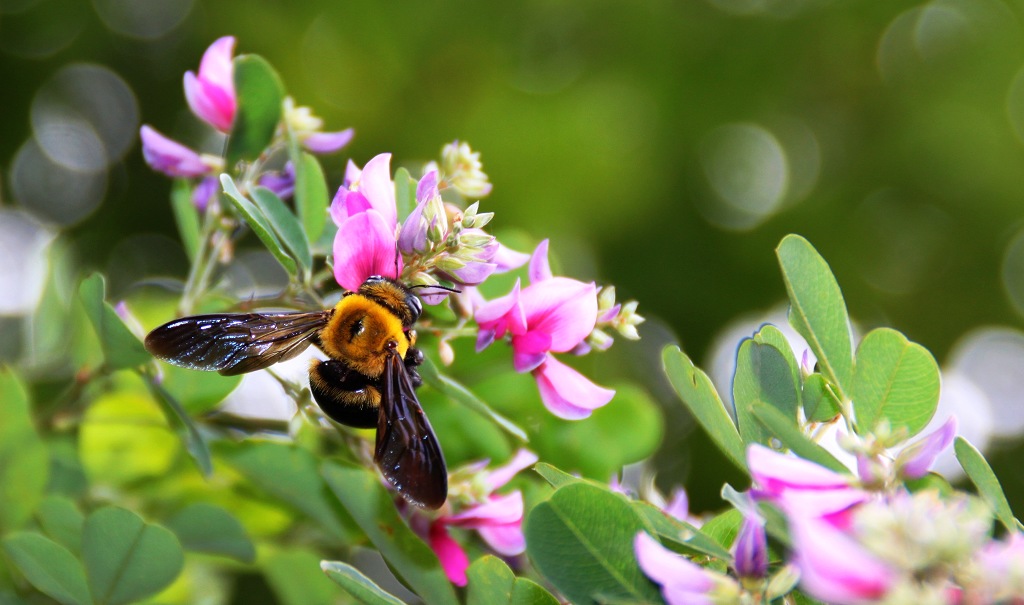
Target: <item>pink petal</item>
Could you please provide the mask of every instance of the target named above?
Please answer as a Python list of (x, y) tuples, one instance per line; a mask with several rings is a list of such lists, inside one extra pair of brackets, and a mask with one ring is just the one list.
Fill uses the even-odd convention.
[(393, 233), (397, 224), (397, 212), (394, 187), (390, 172), (391, 153), (383, 153), (372, 158), (363, 168), (358, 189), (366, 198), (374, 209), (379, 212)]
[(546, 238), (538, 244), (531, 257), (528, 272), (529, 279), (531, 284), (535, 284), (541, 281), (553, 278), (548, 259), (548, 252), (549, 242)]
[(192, 194), (192, 203), (199, 211), (204, 212), (210, 201), (220, 192), (220, 182), (216, 176), (210, 175), (202, 179), (195, 187)]
[(533, 371), (543, 402), (550, 412), (563, 419), (581, 419), (589, 416), (593, 410), (608, 403), (614, 395), (616, 391), (598, 386), (578, 372), (548, 355), (546, 361)]
[(923, 477), (934, 463), (936, 459), (952, 442), (956, 435), (957, 429), (957, 421), (955, 416), (950, 416), (948, 420), (936, 431), (910, 445), (902, 451), (899, 457), (902, 462), (901, 472), (903, 476), (913, 479)]
[(481, 330), (493, 330), (497, 338), (502, 338), (510, 330), (513, 334), (525, 332), (526, 320), (520, 301), (520, 283), (518, 279), (512, 290), (508, 295), (484, 303), (475, 310), (474, 318)]
[(496, 264), (485, 262), (468, 262), (464, 267), (451, 271), (451, 276), (458, 284), (471, 286), (478, 285), (487, 279), (497, 268)]
[(492, 495), (486, 502), (472, 506), (456, 514), (444, 518), (446, 524), (466, 528), (477, 528), (492, 525), (505, 525), (522, 522), (524, 509), (523, 500), (521, 492), (517, 490), (505, 495)]
[(211, 173), (211, 168), (198, 153), (175, 141), (163, 135), (148, 125), (143, 125), (140, 130), (140, 136), (144, 158), (151, 168), (173, 177), (194, 177), (207, 175)]
[(233, 53), (236, 40), (233, 36), (224, 36), (213, 42), (204, 53), (199, 68), (199, 78), (217, 86), (226, 91), (231, 91), (233, 96), (234, 87), (233, 78)]
[(378, 275), (395, 278), (400, 275), (403, 264), (401, 256), (397, 251), (393, 231), (377, 211), (372, 209), (347, 218), (340, 227), (334, 241), (334, 271), (337, 282), (348, 291), (355, 291), (369, 276)]
[(621, 309), (621, 304), (617, 304), (612, 307), (601, 311), (597, 319), (597, 323), (605, 323), (610, 322), (615, 319)]
[(545, 351), (541, 351), (533, 353), (526, 353), (516, 351), (513, 356), (513, 363), (515, 371), (521, 373), (531, 372), (540, 366), (547, 358), (549, 354)]
[(438, 557), (445, 572), (450, 581), (459, 586), (465, 586), (467, 582), (466, 571), (469, 565), (468, 557), (461, 547), (448, 533), (443, 523), (438, 520), (431, 524), (429, 531), (429, 542), (432, 549)]
[(515, 269), (523, 265), (530, 259), (530, 255), (512, 250), (499, 243), (497, 250), (491, 260), (498, 266), (496, 272), (500, 273)]
[(669, 501), (662, 510), (664, 512), (681, 521), (688, 521), (689, 517), (688, 502), (688, 497), (684, 488), (680, 487), (673, 490), (671, 497)]
[(763, 494), (769, 497), (778, 496), (783, 490), (790, 489), (813, 490), (844, 488), (849, 486), (849, 478), (811, 462), (793, 456), (780, 453), (758, 444), (752, 444), (747, 451), (747, 463), (752, 476)]
[(520, 522), (515, 524), (487, 526), (481, 527), (476, 530), (480, 536), (494, 552), (507, 557), (521, 554), (525, 551), (526, 545)]
[(398, 240), (399, 248), (403, 253), (424, 252), (428, 249), (427, 238), (428, 224), (423, 215), (428, 202), (425, 200), (416, 206), (402, 224)]
[(416, 199), (418, 204), (422, 204), (431, 199), (440, 195), (438, 188), (438, 170), (430, 170), (420, 179), (417, 186)]
[(523, 290), (521, 297), (523, 309), (525, 313), (528, 330), (546, 333), (551, 336), (551, 352), (567, 352), (571, 350), (587, 337), (595, 327), (597, 315), (596, 286), (592, 283), (585, 283), (565, 277), (555, 277), (534, 283)]
[(869, 500), (870, 496), (866, 491), (848, 487), (826, 490), (786, 490), (776, 501), (789, 515), (818, 518), (840, 528), (847, 526), (849, 519), (848, 513), (856, 506)]
[(357, 183), (358, 183), (361, 177), (361, 170), (350, 158), (346, 164), (346, 168), (343, 180), (343, 187), (346, 189), (351, 189)]
[(184, 77), (184, 85), (186, 100), (195, 115), (222, 132), (230, 132), (236, 108), (233, 91), (225, 91), (211, 83), (195, 76), (190, 70)]
[(844, 533), (817, 519), (799, 516), (788, 516), (793, 543), (794, 561), (800, 570), (801, 588), (818, 599), (839, 605), (855, 605), (874, 601), (884, 596), (896, 580), (896, 572)]
[(518, 473), (536, 463), (539, 459), (538, 455), (526, 449), (519, 449), (511, 460), (489, 472), (487, 479), (487, 483), (490, 490), (493, 491), (503, 486), (507, 483)]
[(302, 142), (302, 145), (311, 152), (319, 154), (328, 154), (337, 152), (348, 144), (354, 136), (354, 130), (350, 128), (339, 132), (319, 132), (308, 135)]
[(641, 531), (634, 539), (634, 549), (639, 566), (646, 576), (662, 587), (663, 594), (670, 605), (675, 605), (706, 602), (711, 603), (710, 598), (706, 601), (696, 600), (677, 600), (682, 598), (705, 597), (712, 590), (715, 584), (711, 576), (700, 566), (665, 548), (647, 534)]

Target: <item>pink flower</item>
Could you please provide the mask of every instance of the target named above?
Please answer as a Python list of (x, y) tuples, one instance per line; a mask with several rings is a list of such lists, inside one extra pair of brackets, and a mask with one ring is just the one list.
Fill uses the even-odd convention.
[(526, 450), (521, 450), (507, 463), (478, 478), (489, 493), (482, 501), (471, 505), (455, 514), (446, 514), (431, 522), (427, 534), (428, 542), (438, 557), (449, 579), (456, 585), (466, 586), (466, 570), (469, 565), (469, 559), (462, 547), (448, 533), (449, 526), (475, 530), (491, 550), (503, 556), (515, 556), (525, 551), (525, 539), (522, 532), (522, 524), (524, 508), (522, 494), (518, 490), (502, 496), (491, 493), (506, 484), (517, 473), (535, 463), (538, 459), (536, 455)]
[(140, 136), (144, 158), (148, 165), (153, 169), (172, 177), (184, 177), (189, 178), (209, 175), (219, 169), (218, 159), (211, 156), (204, 156), (167, 137), (148, 125), (143, 125), (140, 130)]
[(801, 588), (816, 599), (839, 605), (854, 605), (873, 602), (884, 596), (899, 578), (899, 574), (872, 554), (847, 534), (821, 519), (801, 514), (792, 514), (787, 509), (787, 517), (793, 542), (793, 563), (799, 568)]
[(926, 475), (938, 456), (951, 444), (957, 432), (957, 421), (955, 416), (951, 416), (944, 424), (932, 433), (905, 447), (898, 456), (895, 464), (902, 476), (912, 479), (916, 479)]
[(403, 260), (398, 251), (395, 235), (397, 226), (397, 213), (394, 190), (390, 175), (390, 154), (380, 154), (369, 161), (361, 172), (351, 164), (346, 174), (346, 184), (337, 192), (331, 206), (331, 216), (339, 226), (333, 247), (333, 264), (335, 277), (340, 286), (354, 292), (369, 276), (378, 275), (396, 278), (401, 274)]
[(635, 536), (634, 549), (640, 568), (648, 578), (660, 585), (662, 595), (668, 605), (711, 605), (716, 602), (715, 594), (726, 591), (738, 593), (738, 588), (731, 579), (706, 569), (667, 549), (643, 531)]
[(350, 128), (345, 130), (336, 132), (315, 132), (307, 135), (301, 140), (301, 144), (310, 151), (317, 154), (328, 154), (337, 152), (348, 144), (354, 136), (354, 130)]
[(186, 72), (184, 79), (184, 87), (187, 102), (195, 115), (222, 132), (230, 132), (237, 107), (233, 78), (232, 56), (236, 38), (228, 35), (215, 41), (204, 53), (197, 75), (191, 71)]
[(597, 318), (597, 290), (594, 283), (584, 283), (569, 278), (552, 276), (547, 259), (547, 239), (538, 245), (530, 262), (529, 273), (531, 285), (521, 290), (518, 280), (509, 294), (481, 305), (476, 311), (475, 318), (479, 326), (477, 351), (484, 349), (496, 339), (509, 336), (513, 349), (513, 362), (517, 372), (533, 372), (544, 404), (554, 415), (567, 419), (581, 419), (589, 416), (593, 410), (608, 403), (614, 395), (614, 391), (596, 385), (568, 366), (556, 360), (552, 354), (573, 351), (593, 331)]

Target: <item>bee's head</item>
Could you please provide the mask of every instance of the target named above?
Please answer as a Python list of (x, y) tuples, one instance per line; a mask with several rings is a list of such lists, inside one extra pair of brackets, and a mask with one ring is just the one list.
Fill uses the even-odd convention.
[(402, 320), (404, 326), (409, 327), (417, 321), (423, 310), (421, 302), (417, 296), (395, 279), (379, 275), (372, 275), (366, 279), (357, 292), (387, 307)]

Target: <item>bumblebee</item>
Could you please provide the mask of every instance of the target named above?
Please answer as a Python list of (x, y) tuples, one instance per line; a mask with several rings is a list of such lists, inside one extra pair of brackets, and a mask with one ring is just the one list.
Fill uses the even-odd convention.
[(347, 292), (333, 309), (311, 312), (261, 314), (257, 313), (199, 315), (174, 320), (151, 331), (144, 342), (148, 351), (158, 358), (181, 367), (233, 375), (254, 371), (297, 356), (313, 343), (330, 359), (311, 361), (308, 384), (319, 407), (330, 419), (348, 426), (377, 429), (374, 459), (384, 476), (407, 501), (424, 508), (438, 509), (447, 498), (447, 470), (442, 451), (414, 390), (423, 383), (416, 369), (423, 361), (423, 352), (414, 347), (416, 335), (412, 328), (423, 310), (419, 298), (395, 279), (372, 275), (354, 292)]

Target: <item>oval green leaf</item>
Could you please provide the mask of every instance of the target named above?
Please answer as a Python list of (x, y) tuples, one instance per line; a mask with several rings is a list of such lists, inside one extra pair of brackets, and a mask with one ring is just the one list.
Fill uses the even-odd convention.
[(984, 456), (970, 443), (962, 437), (956, 437), (954, 441), (954, 448), (955, 456), (968, 477), (975, 486), (983, 500), (990, 506), (1001, 523), (1012, 533), (1019, 531), (1020, 525), (1014, 516), (1008, 501), (998, 479)]
[(675, 391), (693, 415), (716, 444), (736, 467), (747, 473), (743, 442), (733, 422), (709, 377), (694, 365), (690, 358), (676, 346), (671, 345), (664, 348), (662, 352), (663, 369)]
[(295, 166), (295, 190), (294, 194), (297, 212), (305, 233), (308, 242), (316, 242), (323, 232), (327, 221), (329, 198), (327, 185), (322, 168), (316, 157), (306, 152), (301, 152), (297, 162), (293, 159)]
[(639, 532), (648, 530), (646, 523), (623, 496), (595, 486), (581, 482), (561, 487), (547, 500), (536, 505), (528, 515), (524, 528), (528, 555), (540, 572), (573, 603), (592, 603), (598, 597), (656, 602), (661, 598), (655, 586), (639, 569), (633, 549), (634, 538)]
[(79, 287), (79, 298), (100, 341), (107, 367), (112, 370), (135, 367), (146, 363), (152, 359), (140, 340), (133, 334), (120, 318), (112, 306), (105, 302), (105, 282), (102, 275), (95, 273), (83, 280)]
[(813, 373), (804, 380), (802, 391), (802, 399), (805, 417), (809, 422), (827, 422), (837, 417), (840, 413), (840, 403), (836, 397), (834, 388), (825, 377), (818, 373)]
[(909, 341), (899, 332), (885, 327), (871, 331), (863, 340), (857, 350), (856, 370), (851, 391), (858, 429), (862, 433), (873, 430), (879, 421), (886, 420), (893, 429), (904, 427), (911, 437), (925, 427), (934, 414), (938, 402), (940, 386), (939, 369), (933, 357), (924, 347)]
[(297, 270), (296, 263), (287, 253), (278, 239), (270, 222), (260, 209), (239, 192), (232, 178), (226, 174), (222, 174), (220, 180), (224, 191), (229, 201), (240, 216), (248, 225), (264, 245), (285, 269), (289, 275), (294, 275)]
[(3, 539), (3, 549), (28, 581), (38, 590), (64, 605), (89, 605), (93, 603), (82, 565), (69, 550), (39, 534), (28, 532), (16, 532)]
[(95, 511), (86, 518), (83, 529), (82, 554), (94, 600), (99, 605), (118, 605), (138, 600), (156, 593), (171, 583), (181, 571), (184, 563), (182, 548), (173, 534), (165, 528), (147, 523), (133, 512), (117, 507), (106, 507)]
[(386, 560), (393, 571), (418, 595), (429, 605), (445, 605), (458, 603), (456, 595), (435, 554), (408, 526), (395, 509), (394, 498), (384, 486), (378, 474), (363, 467), (328, 462), (323, 465), (322, 472), (328, 485), (355, 521)]
[(49, 460), (48, 449), (36, 431), (31, 416), (30, 404), (27, 391), (16, 375), (9, 370), (0, 369), (0, 531), (10, 531), (23, 525), (31, 516), (32, 512), (43, 498), (49, 474)]
[(840, 288), (827, 263), (807, 240), (797, 235), (787, 235), (780, 243), (776, 250), (790, 302), (789, 320), (794, 329), (803, 336), (816, 356), (822, 373), (846, 394), (849, 390), (853, 374), (853, 357), (848, 313)]
[(240, 521), (226, 510), (216, 505), (205, 503), (194, 503), (182, 509), (172, 517), (166, 521), (166, 527), (172, 531), (186, 550), (229, 557), (245, 563), (254, 563), (256, 556), (255, 548)]
[(260, 56), (248, 54), (235, 57), (233, 64), (233, 77), (237, 103), (237, 107), (227, 148), (226, 158), (229, 168), (241, 160), (254, 160), (270, 145), (281, 118), (284, 87), (278, 75), (268, 62)]
[(66, 497), (51, 495), (45, 498), (35, 510), (34, 517), (39, 525), (47, 535), (73, 553), (79, 553), (81, 549), (81, 537), (84, 517), (73, 501)]
[(272, 228), (300, 266), (307, 272), (312, 268), (312, 262), (309, 241), (299, 220), (275, 193), (264, 187), (258, 185), (252, 192), (254, 201), (267, 218)]
[(467, 570), (468, 587), (466, 605), (557, 605), (557, 599), (541, 586), (526, 578), (517, 578), (505, 562), (493, 555), (487, 555), (475, 561)]
[(359, 602), (368, 605), (404, 605), (401, 600), (387, 592), (357, 569), (346, 563), (338, 561), (321, 561), (321, 568), (328, 577), (343, 588), (346, 592)]
[(792, 419), (781, 412), (775, 407), (762, 403), (756, 403), (751, 407), (752, 416), (765, 427), (769, 435), (777, 439), (787, 448), (800, 457), (840, 473), (849, 473), (848, 469), (828, 451), (805, 435)]
[(770, 435), (762, 424), (757, 421), (753, 415), (752, 409), (754, 405), (763, 404), (773, 407), (784, 416), (795, 420), (799, 399), (799, 391), (793, 382), (789, 364), (783, 354), (773, 345), (759, 343), (752, 339), (746, 339), (741, 344), (738, 351), (736, 368), (733, 379), (733, 396), (739, 432), (745, 444), (756, 443), (767, 445)]

